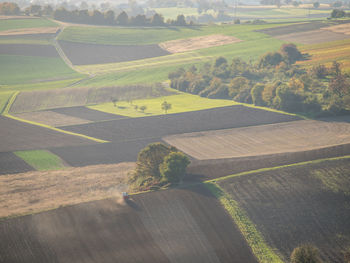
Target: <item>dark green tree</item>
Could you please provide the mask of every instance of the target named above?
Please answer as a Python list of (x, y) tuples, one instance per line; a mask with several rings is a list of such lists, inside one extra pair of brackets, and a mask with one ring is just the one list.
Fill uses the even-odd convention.
[(122, 26), (128, 25), (129, 19), (129, 18), (126, 12), (124, 11), (123, 11), (117, 16), (116, 21), (118, 25), (124, 25)]
[(315, 247), (313, 245), (307, 244), (306, 245), (302, 245), (294, 249), (291, 255), (291, 263), (322, 263), (322, 261), (319, 256), (319, 250)]
[(164, 110), (165, 114), (167, 114), (168, 110), (170, 110), (172, 106), (171, 104), (166, 101), (164, 101), (161, 105), (161, 109)]
[(161, 176), (167, 181), (172, 183), (176, 183), (181, 181), (186, 173), (186, 169), (190, 162), (188, 157), (182, 153), (180, 152), (173, 152), (171, 153), (165, 157), (163, 162), (160, 166), (159, 168)]

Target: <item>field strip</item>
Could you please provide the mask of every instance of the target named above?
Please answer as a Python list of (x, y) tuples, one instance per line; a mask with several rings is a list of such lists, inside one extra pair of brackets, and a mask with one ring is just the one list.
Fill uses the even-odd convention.
[(243, 172), (226, 176), (221, 177), (205, 181), (204, 183), (214, 183), (218, 181), (221, 181), (235, 177), (236, 177), (253, 174), (262, 172), (271, 171), (277, 170), (289, 167), (294, 167), (307, 165), (312, 164), (316, 164), (328, 161), (350, 159), (350, 155), (346, 155), (346, 156), (327, 158), (319, 159), (315, 160), (290, 164), (273, 167), (263, 168), (255, 170)]
[(29, 151), (18, 151), (14, 152), (14, 154), (23, 160), (29, 165), (38, 171), (58, 170), (66, 168), (65, 162), (58, 156), (54, 154), (47, 150), (31, 150)]
[(74, 132), (67, 131), (57, 128), (47, 125), (36, 122), (30, 121), (20, 118), (14, 116), (8, 113), (11, 107), (17, 96), (20, 92), (18, 91), (13, 94), (5, 108), (4, 112), (3, 113), (4, 116), (18, 121), (34, 125), (53, 130), (58, 132), (80, 137), (97, 142), (102, 143), (106, 143), (109, 141), (103, 140)]
[(194, 56), (179, 58), (175, 55), (163, 56), (162, 59), (157, 60), (153, 59), (138, 60), (136, 61), (130, 62), (114, 63), (93, 65), (77, 66), (73, 67), (83, 74), (88, 74), (92, 75), (94, 74), (98, 75), (106, 73), (115, 72), (125, 71), (135, 69), (155, 67), (165, 65), (175, 65), (190, 61), (191, 62), (200, 62), (212, 60), (213, 56)]
[(218, 185), (214, 183), (207, 183), (205, 185), (221, 203), (225, 209), (230, 215), (240, 230), (242, 234), (251, 248), (254, 254), (260, 263), (283, 263), (282, 259), (274, 252), (272, 248), (267, 245), (261, 233), (257, 229), (246, 213), (243, 209), (239, 207), (238, 203), (233, 199)]

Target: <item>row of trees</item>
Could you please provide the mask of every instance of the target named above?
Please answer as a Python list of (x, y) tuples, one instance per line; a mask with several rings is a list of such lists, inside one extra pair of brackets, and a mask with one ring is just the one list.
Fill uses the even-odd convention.
[(263, 55), (255, 64), (246, 62), (238, 58), (233, 59), (230, 65), (224, 57), (219, 57), (211, 64), (207, 63), (200, 70), (193, 66), (187, 70), (181, 68), (176, 71), (169, 74), (169, 78), (171, 81), (171, 87), (178, 90), (195, 94), (205, 97), (217, 99), (232, 99), (239, 102), (250, 103), (260, 106), (265, 106), (289, 112), (313, 115), (339, 114), (350, 110), (350, 80), (348, 75), (342, 72), (340, 63), (334, 62), (332, 66), (318, 65), (306, 70), (295, 65), (294, 63), (299, 60), (305, 59), (304, 57), (293, 44), (283, 44), (278, 52), (270, 52)]
[(333, 18), (337, 18), (350, 17), (350, 12), (346, 12), (343, 10), (338, 9), (334, 9), (331, 13), (331, 17)]
[(177, 150), (175, 147), (167, 146), (161, 143), (152, 143), (139, 152), (135, 171), (131, 175), (129, 179), (129, 183), (131, 190), (148, 190), (152, 188), (162, 186), (162, 185), (178, 183), (182, 180), (186, 172), (186, 169), (190, 162), (187, 156)]
[(1, 3), (0, 4), (0, 15), (16, 15), (20, 14), (20, 10), (19, 6), (15, 3), (5, 2)]

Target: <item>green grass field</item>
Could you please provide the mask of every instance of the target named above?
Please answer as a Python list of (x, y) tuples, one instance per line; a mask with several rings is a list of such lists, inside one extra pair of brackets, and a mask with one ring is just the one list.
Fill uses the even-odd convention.
[(55, 23), (45, 18), (37, 18), (35, 19), (8, 19), (0, 20), (0, 31), (16, 29), (25, 28), (45, 27), (55, 27), (59, 26)]
[(32, 37), (24, 37), (10, 36), (12, 37), (1, 38), (0, 36), (0, 44), (33, 44), (46, 45), (50, 45), (50, 39), (48, 38), (38, 36)]
[(16, 155), (22, 159), (31, 166), (37, 170), (42, 171), (52, 170), (56, 170), (61, 169), (65, 167), (62, 162), (62, 161), (59, 157), (55, 155), (50, 152), (43, 150), (34, 150), (30, 151), (20, 151), (14, 152)]
[(0, 85), (12, 85), (24, 83), (35, 82), (73, 78), (78, 78), (84, 76), (78, 73), (77, 73), (70, 68), (59, 58), (32, 57), (28, 56), (4, 55), (0, 55)]
[[(217, 100), (205, 98), (196, 95), (181, 93), (181, 94), (162, 97), (139, 100), (135, 100), (131, 104), (125, 101), (117, 102), (117, 107), (114, 107), (112, 102), (91, 106), (89, 108), (109, 113), (121, 115), (131, 117), (141, 117), (159, 115), (166, 114), (161, 108), (161, 104), (166, 101), (172, 105), (171, 109), (168, 112), (168, 114), (185, 112), (194, 111), (227, 106), (236, 105), (237, 103), (231, 100)], [(133, 107), (136, 105), (140, 108), (141, 106), (145, 106), (148, 108), (143, 112)]]

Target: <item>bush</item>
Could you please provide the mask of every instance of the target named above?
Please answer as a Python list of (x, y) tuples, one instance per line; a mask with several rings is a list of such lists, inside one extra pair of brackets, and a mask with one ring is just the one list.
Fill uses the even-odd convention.
[(187, 167), (190, 162), (187, 156), (180, 152), (173, 152), (164, 158), (164, 162), (160, 165), (159, 170), (160, 168), (160, 173), (164, 181), (166, 180), (168, 182), (175, 183), (180, 182), (183, 178), (185, 174), (186, 170)]
[(322, 262), (319, 256), (319, 250), (315, 247), (309, 244), (307, 244), (298, 247), (294, 249), (291, 255), (291, 263), (322, 263)]

